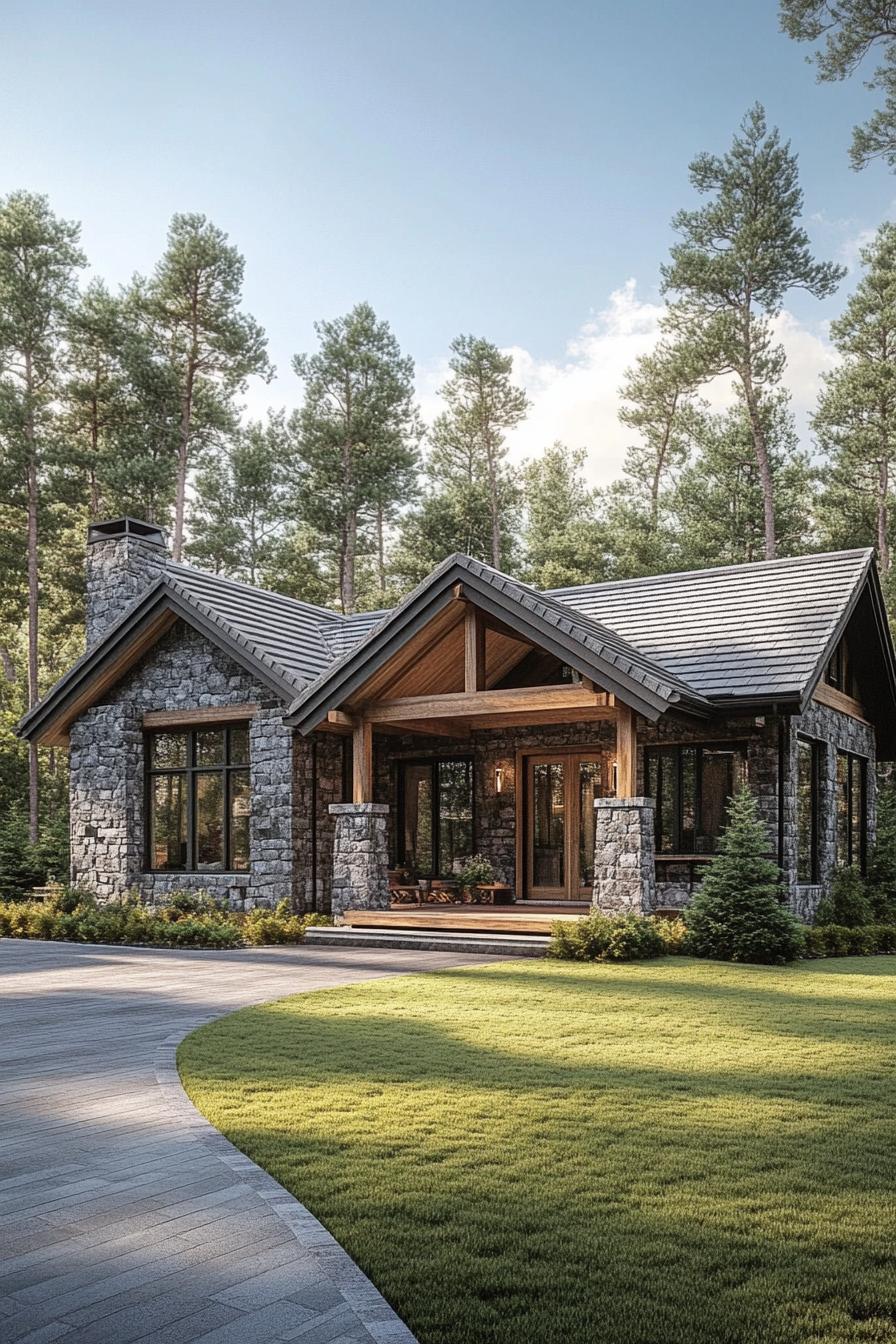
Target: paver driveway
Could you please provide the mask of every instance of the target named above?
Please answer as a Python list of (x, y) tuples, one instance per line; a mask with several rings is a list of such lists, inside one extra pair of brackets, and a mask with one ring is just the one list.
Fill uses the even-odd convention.
[(143, 1339), (158, 1344), (261, 1344), (265, 1341), (411, 1341), (413, 1337), (347, 1256), (298, 1203), (200, 1118), (181, 1092), (173, 1066), (175, 1043), (198, 1023), (246, 1004), (380, 976), (458, 964), (463, 958), (436, 953), (328, 948), (276, 948), (224, 953), (125, 949), (1, 940), (0, 959), (0, 1342), (38, 1344), (64, 1338), (66, 1344), (120, 1344)]

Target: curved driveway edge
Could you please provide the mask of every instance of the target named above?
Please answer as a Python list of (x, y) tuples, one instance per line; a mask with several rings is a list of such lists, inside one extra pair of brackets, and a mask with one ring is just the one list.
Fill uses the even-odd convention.
[(0, 940), (0, 1333), (4, 1344), (122, 1344), (145, 1339), (157, 1344), (262, 1344), (293, 1339), (302, 1344), (345, 1344), (349, 1341), (412, 1344), (413, 1336), (343, 1249), (293, 1196), (234, 1147), (195, 1110), (181, 1086), (175, 1063), (176, 1046), (193, 1028), (242, 1006), (389, 975), (471, 964), (471, 958), (441, 953), (300, 947), (221, 952), (170, 951)]

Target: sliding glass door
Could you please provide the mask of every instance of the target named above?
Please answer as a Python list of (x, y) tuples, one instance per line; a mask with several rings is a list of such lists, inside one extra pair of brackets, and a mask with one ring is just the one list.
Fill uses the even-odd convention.
[(595, 752), (565, 752), (528, 757), (525, 762), (526, 789), (524, 803), (526, 878), (526, 897), (543, 900), (589, 899), (594, 877), (594, 799), (607, 793), (609, 762), (603, 754)]
[(462, 868), (473, 853), (473, 767), (470, 758), (455, 757), (403, 762), (399, 765), (397, 858), (400, 864), (411, 869), (416, 876), (449, 878)]

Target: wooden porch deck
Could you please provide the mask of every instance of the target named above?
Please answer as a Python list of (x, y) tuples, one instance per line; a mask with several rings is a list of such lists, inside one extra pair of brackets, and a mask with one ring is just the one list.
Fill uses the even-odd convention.
[(425, 905), (421, 907), (393, 906), (389, 911), (363, 910), (346, 910), (342, 924), (356, 928), (459, 931), (467, 932), (523, 934), (549, 934), (553, 923), (558, 920), (574, 920), (586, 915), (590, 907), (587, 902), (570, 902), (559, 905), (546, 905), (533, 902), (520, 902), (512, 906), (496, 907), (484, 905)]

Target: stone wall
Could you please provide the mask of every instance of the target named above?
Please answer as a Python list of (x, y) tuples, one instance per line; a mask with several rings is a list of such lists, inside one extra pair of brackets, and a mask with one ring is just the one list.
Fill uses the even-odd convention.
[[(783, 801), (783, 866), (793, 909), (802, 919), (811, 920), (829, 884), (837, 863), (836, 842), (836, 764), (838, 751), (850, 752), (867, 760), (867, 821), (869, 848), (875, 836), (876, 808), (875, 770), (876, 748), (874, 731), (868, 724), (812, 701), (803, 714), (792, 716), (787, 725), (784, 746), (787, 765)], [(797, 740), (801, 735), (819, 742), (819, 814), (818, 849), (819, 883), (815, 885), (798, 884), (797, 878), (796, 825)]]
[(85, 621), (86, 647), (91, 648), (109, 627), (117, 622), (132, 603), (163, 576), (168, 558), (166, 547), (132, 534), (91, 541), (87, 547), (86, 570), (86, 614)]
[(332, 733), (322, 732), (306, 738), (296, 734), (293, 748), (294, 780), (296, 889), (304, 910), (328, 911), (330, 906), (335, 834), (335, 817), (330, 815), (330, 806), (344, 801), (344, 752), (351, 749), (350, 740)]
[[(273, 904), (282, 899), (295, 900), (297, 875), (295, 860), (297, 817), (293, 799), (293, 734), (282, 722), (287, 707), (203, 636), (179, 621), (123, 680), (108, 693), (105, 703), (91, 707), (72, 727), (70, 765), (72, 852), (72, 880), (109, 898), (134, 888), (151, 900), (178, 888), (205, 889), (227, 897), (233, 905)], [(248, 872), (153, 873), (146, 870), (144, 743), (141, 718), (148, 710), (186, 710), (256, 703), (262, 707), (250, 722), (251, 821)]]

